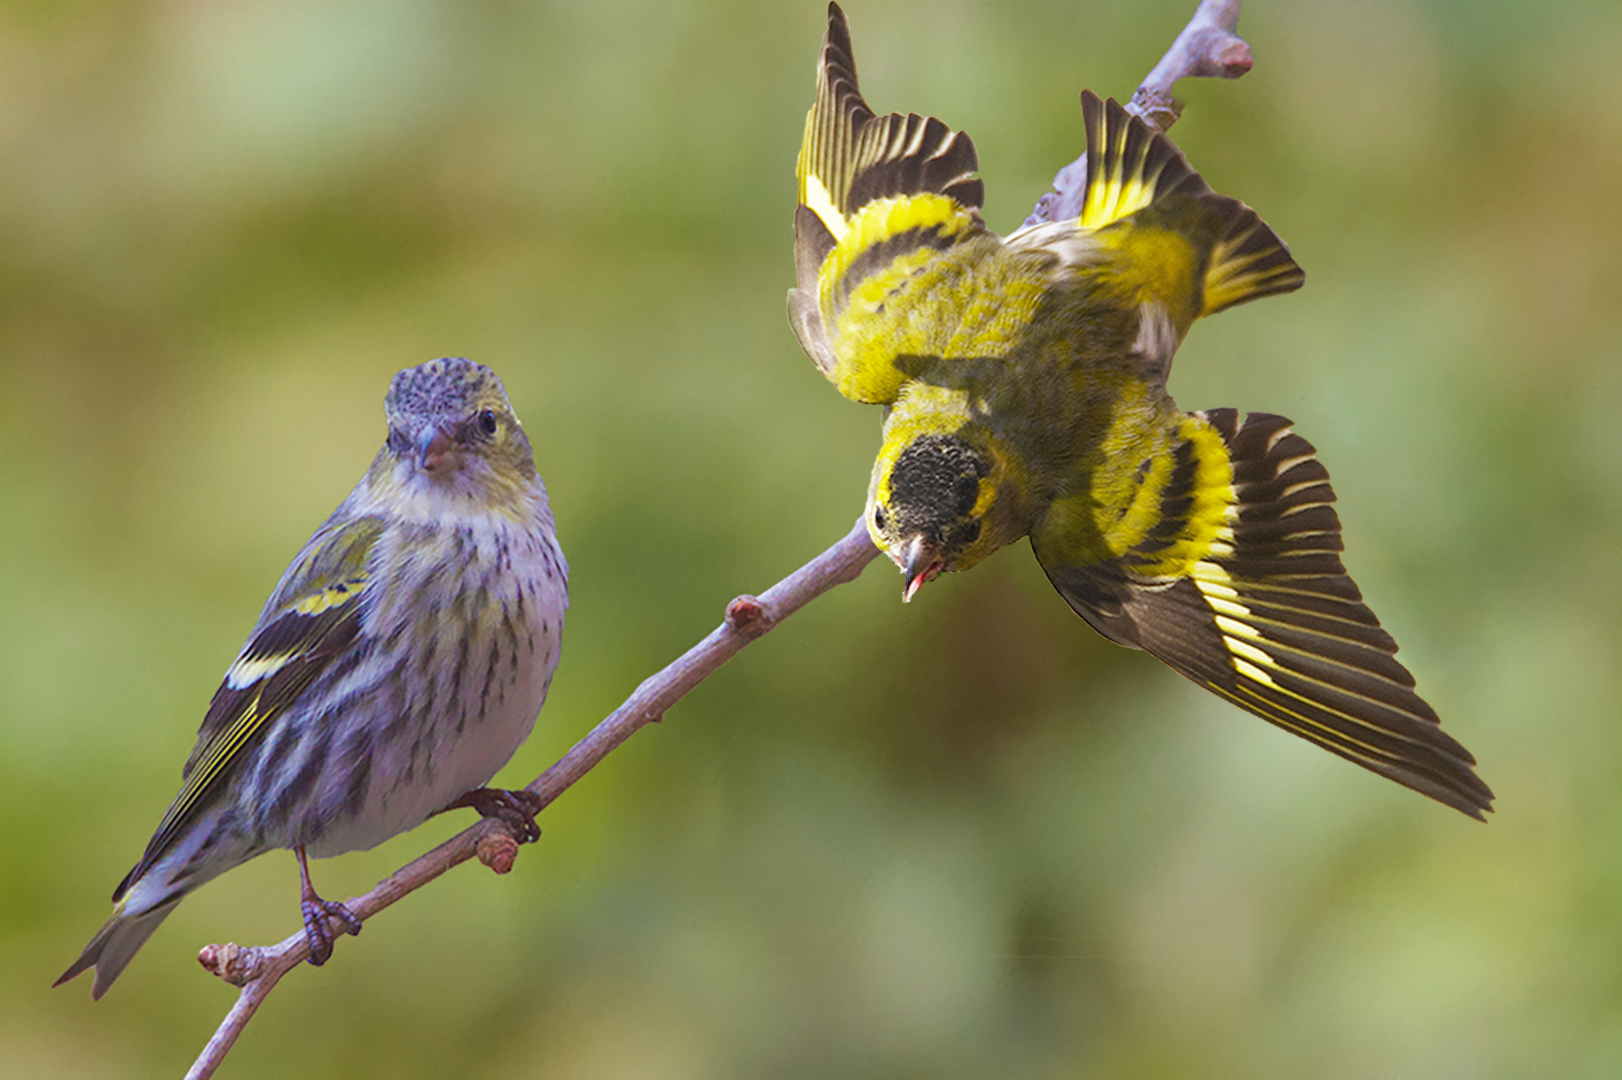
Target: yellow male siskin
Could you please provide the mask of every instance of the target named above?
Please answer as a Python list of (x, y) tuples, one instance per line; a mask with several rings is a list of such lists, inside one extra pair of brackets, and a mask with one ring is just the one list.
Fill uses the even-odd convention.
[(342, 904), (321, 899), (310, 884), (306, 854), (322, 857), (373, 847), (443, 810), (465, 806), (508, 820), (525, 840), (538, 837), (536, 796), (484, 787), (530, 733), (558, 662), (567, 596), (567, 567), (527, 438), (495, 373), (465, 359), (439, 359), (396, 374), (386, 398), (388, 439), (365, 476), (287, 568), (210, 705), (177, 795), (139, 861), (114, 892), (115, 912), (56, 985), (94, 966), (93, 998), (103, 995), (145, 941), (186, 894), (223, 872), (271, 849), (291, 848), (301, 866), (301, 912), (315, 965), (332, 954), (333, 924), (358, 934), (361, 924)]
[(1054, 586), (1078, 613), (1109, 640), (1150, 652), (1187, 677), (1239, 706), (1358, 764), (1480, 819), (1494, 796), (1473, 771), (1474, 758), (1444, 731), (1337, 556), (1343, 545), (1327, 472), (1287, 420), (1270, 414), (1179, 410), (1165, 388), (1173, 354), (1194, 321), (1235, 304), (1297, 289), (1304, 276), (1279, 238), (1242, 202), (1213, 193), (1170, 140), (1116, 104), (1085, 92), (1086, 182), (1076, 217), (1033, 221), (1004, 239), (986, 229), (973, 142), (935, 118), (873, 114), (859, 93), (846, 18), (833, 4), (798, 165), (797, 288), (789, 293), (790, 319), (804, 351), (847, 398), (884, 406), (883, 437), (868, 496), (867, 521), (874, 542), (902, 568), (905, 600), (941, 572), (965, 569), (1025, 535)]

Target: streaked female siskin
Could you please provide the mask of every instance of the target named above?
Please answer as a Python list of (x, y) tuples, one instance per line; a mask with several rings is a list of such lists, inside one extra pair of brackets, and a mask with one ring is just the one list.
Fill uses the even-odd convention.
[(334, 925), (358, 933), (360, 923), (340, 904), (322, 900), (311, 887), (306, 859), (370, 848), (451, 807), (466, 806), (510, 820), (527, 839), (537, 836), (534, 797), (484, 787), (530, 733), (558, 663), (567, 597), (567, 566), (527, 437), (495, 373), (465, 359), (440, 359), (398, 373), (386, 395), (387, 441), (362, 480), (288, 566), (210, 705), (176, 797), (137, 864), (114, 891), (114, 914), (57, 984), (95, 966), (93, 997), (100, 997), (182, 897), (219, 874), (271, 849), (293, 849), (301, 869), (301, 910), (314, 964), (330, 957)]

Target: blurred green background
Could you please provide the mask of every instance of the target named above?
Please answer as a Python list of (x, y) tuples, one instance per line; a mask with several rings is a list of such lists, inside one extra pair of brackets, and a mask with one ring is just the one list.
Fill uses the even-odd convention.
[[(1256, 205), (1308, 269), (1306, 289), (1201, 323), (1184, 346), (1171, 385), (1182, 405), (1281, 411), (1318, 445), (1337, 483), (1351, 569), (1451, 731), (1476, 753), (1501, 807), (1486, 828), (1283, 734), (1091, 632), (1050, 589), (1023, 545), (900, 604), (900, 578), (884, 563), (786, 623), (614, 755), (544, 815), (545, 837), (505, 880), (465, 867), (377, 919), (324, 970), (299, 969), (276, 991), (227, 1064), (231, 1077), (1609, 1077), (1622, 1075), (1622, 439), (1621, 7), (1613, 3), (1251, 2), (1242, 25), (1258, 66), (1240, 82), (1186, 84), (1177, 139), (1214, 187)], [(502, 778), (522, 784), (718, 620), (728, 598), (765, 587), (844, 534), (860, 511), (880, 417), (839, 397), (798, 351), (783, 313), (792, 271), (793, 169), (824, 19), (821, 3), (691, 0), (627, 3), (13, 0), (0, 8), (0, 1056), (5, 1077), (178, 1076), (234, 996), (194, 964), (202, 943), (278, 941), (297, 927), (295, 861), (278, 852), (189, 898), (100, 1004), (84, 982), (46, 989), (92, 934), (172, 794), (206, 702), (286, 561), (359, 476), (382, 439), (381, 397), (394, 370), (440, 355), (469, 355), (498, 369), (530, 430), (574, 571), (564, 664), (536, 733)], [(993, 228), (1010, 230), (1081, 144), (1080, 88), (1127, 96), (1193, 11), (1191, 0), (851, 0), (857, 60), (875, 107), (936, 113), (977, 140)], [(472, 819), (467, 815), (314, 868), (326, 896), (351, 896)]]

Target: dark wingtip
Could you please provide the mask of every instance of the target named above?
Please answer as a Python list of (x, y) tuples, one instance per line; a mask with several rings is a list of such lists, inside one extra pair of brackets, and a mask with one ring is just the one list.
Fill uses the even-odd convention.
[[(828, 25), (825, 36), (825, 49), (831, 45), (841, 50), (846, 58), (850, 58), (852, 54), (850, 33), (847, 18), (837, 3), (830, 3), (828, 13)], [(850, 66), (854, 68), (853, 62)]]

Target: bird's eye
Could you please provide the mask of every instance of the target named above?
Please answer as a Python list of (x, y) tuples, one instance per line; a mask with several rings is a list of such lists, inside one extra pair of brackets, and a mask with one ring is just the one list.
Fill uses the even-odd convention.
[(875, 506), (873, 513), (873, 519), (875, 527), (882, 532), (886, 526), (887, 519), (882, 506)]
[(477, 418), (480, 429), (486, 436), (492, 436), (496, 433), (498, 426), (497, 417), (493, 410), (488, 409), (479, 413)]

